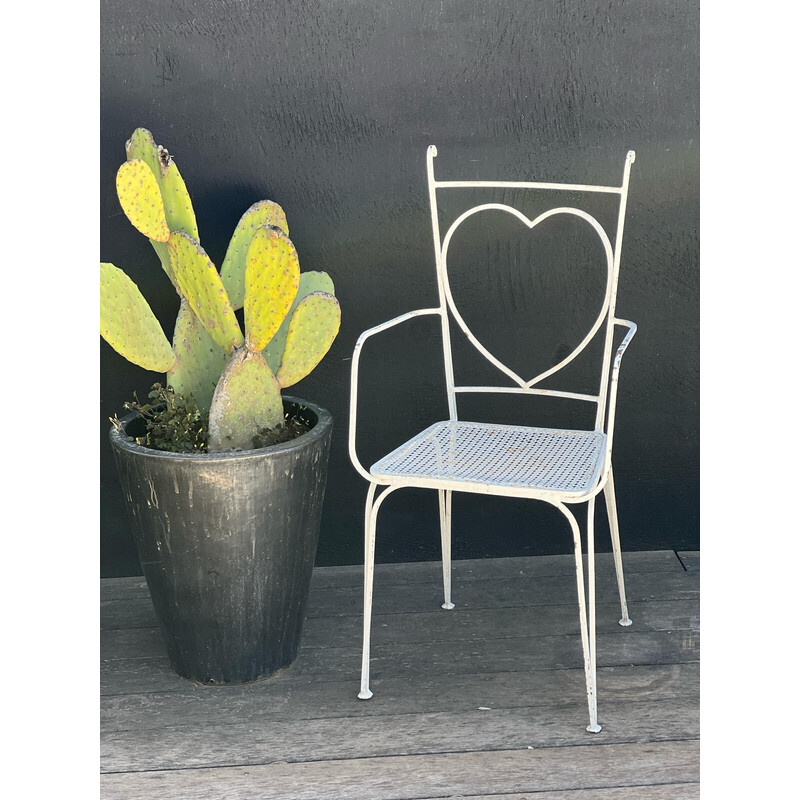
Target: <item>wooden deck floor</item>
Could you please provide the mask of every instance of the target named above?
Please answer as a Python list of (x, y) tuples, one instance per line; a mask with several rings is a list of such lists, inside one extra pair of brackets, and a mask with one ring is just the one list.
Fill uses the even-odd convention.
[(589, 735), (572, 556), (555, 556), (454, 562), (453, 612), (441, 610), (440, 565), (433, 563), (382, 565), (376, 571), (371, 701), (356, 699), (360, 669), (361, 571), (360, 567), (316, 568), (301, 654), (291, 669), (269, 680), (240, 687), (200, 687), (171, 673), (143, 578), (101, 580), (101, 797), (124, 800), (170, 798), (304, 798), (384, 800), (447, 798), (482, 800), (677, 800), (699, 797), (699, 555), (660, 551), (624, 555), (632, 628), (621, 628), (610, 554), (598, 555), (598, 681), (600, 734)]

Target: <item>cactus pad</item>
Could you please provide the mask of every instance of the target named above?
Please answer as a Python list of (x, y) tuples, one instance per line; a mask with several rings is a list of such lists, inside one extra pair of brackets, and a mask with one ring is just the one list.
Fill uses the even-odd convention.
[[(165, 214), (170, 231), (181, 231), (195, 238), (199, 238), (196, 220), (192, 204), (183, 179), (175, 163), (169, 158), (168, 166), (164, 172), (161, 183), (161, 191), (165, 209)], [(166, 153), (163, 147), (161, 152)]]
[(313, 292), (305, 297), (298, 305), (290, 321), (282, 361), (276, 377), (281, 387), (285, 388), (296, 383), (312, 371), (329, 349), (339, 329), (341, 316), (339, 304), (333, 295), (323, 292)]
[(309, 271), (300, 274), (299, 286), (293, 303), (276, 334), (272, 337), (264, 351), (264, 355), (271, 369), (275, 372), (279, 369), (285, 348), (287, 334), (291, 318), (297, 306), (307, 295), (313, 292), (323, 292), (335, 295), (333, 281), (327, 273), (320, 271)]
[(279, 205), (271, 201), (264, 200), (256, 203), (247, 210), (238, 223), (231, 239), (220, 273), (234, 309), (242, 308), (244, 304), (246, 261), (247, 252), (256, 230), (263, 225), (278, 227), (288, 236), (289, 232), (285, 213)]
[(165, 214), (170, 231), (181, 231), (195, 238), (199, 238), (195, 215), (189, 195), (182, 177), (173, 159), (165, 148), (156, 144), (150, 132), (143, 128), (137, 128), (126, 143), (126, 153), (129, 161), (139, 159), (146, 163), (155, 177), (160, 189), (165, 209)]
[(278, 228), (265, 226), (257, 228), (247, 252), (245, 282), (245, 324), (247, 347), (254, 352), (260, 352), (277, 332), (288, 312), (297, 293), (300, 279), (300, 269), (296, 250), (288, 237)]
[(168, 247), (171, 264), (175, 274), (180, 291), (187, 300), (192, 310), (216, 343), (228, 353), (243, 343), (243, 337), (226, 292), (214, 265), (197, 241), (182, 232), (174, 232), (170, 235)]
[[(125, 148), (128, 161), (137, 160), (143, 161), (148, 165), (158, 184), (164, 206), (165, 217), (170, 231), (181, 231), (199, 240), (194, 211), (185, 185), (176, 165), (165, 148), (156, 145), (151, 133), (143, 128), (137, 128), (126, 143)], [(180, 295), (180, 291), (171, 266), (166, 242), (157, 241), (151, 238), (150, 242), (157, 254), (164, 270)]]
[(154, 241), (167, 242), (170, 232), (165, 213), (164, 204), (158, 182), (149, 167), (144, 161), (136, 159), (123, 163), (117, 172), (116, 181), (117, 194), (124, 213), (136, 229)]
[(175, 356), (157, 319), (136, 285), (124, 272), (112, 264), (100, 262), (101, 293), (100, 322), (101, 335), (115, 350), (129, 360), (145, 369), (165, 373), (175, 363)]
[(175, 363), (167, 375), (167, 384), (172, 386), (175, 391), (184, 395), (193, 397), (200, 412), (208, 412), (216, 385), (225, 366), (227, 355), (225, 351), (217, 345), (199, 321), (184, 298), (177, 316), (173, 338), (173, 349), (176, 358)]
[(249, 449), (253, 447), (253, 437), (265, 428), (274, 428), (283, 424), (283, 408), (279, 385), (261, 354), (252, 352), (242, 347), (231, 358), (222, 374), (213, 396), (209, 418), (209, 452), (235, 448)]

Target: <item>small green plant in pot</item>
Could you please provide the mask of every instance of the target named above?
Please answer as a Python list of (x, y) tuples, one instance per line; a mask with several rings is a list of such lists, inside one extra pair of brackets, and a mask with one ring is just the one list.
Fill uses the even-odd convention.
[[(296, 655), (317, 544), (332, 421), (329, 413), (312, 403), (280, 394), (310, 373), (328, 351), (340, 326), (340, 310), (330, 277), (324, 272), (300, 272), (298, 255), (289, 237), (285, 213), (275, 202), (261, 201), (247, 210), (236, 227), (219, 273), (201, 245), (191, 201), (174, 159), (140, 127), (126, 144), (127, 159), (117, 171), (117, 192), (122, 209), (135, 228), (148, 237), (181, 300), (171, 345), (138, 287), (115, 265), (101, 262), (101, 335), (117, 352), (144, 369), (166, 373), (164, 390), (155, 388), (150, 398), (165, 400), (164, 407), (149, 407), (115, 422), (111, 438), (140, 559), (173, 667), (182, 675), (203, 683), (238, 683), (265, 677), (290, 664)], [(173, 437), (162, 435), (171, 425), (185, 424), (195, 432)], [(234, 313), (243, 307), (244, 333)], [(287, 419), (304, 425), (287, 431)]]

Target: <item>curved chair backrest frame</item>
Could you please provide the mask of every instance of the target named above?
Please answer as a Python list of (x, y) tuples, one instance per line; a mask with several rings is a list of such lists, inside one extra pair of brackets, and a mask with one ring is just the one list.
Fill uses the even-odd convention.
[[(615, 308), (630, 170), (635, 158), (634, 150), (628, 152), (625, 160), (622, 183), (620, 187), (590, 185), (508, 181), (438, 181), (434, 176), (434, 159), (437, 154), (436, 146), (430, 145), (427, 152), (427, 173), (439, 295), (445, 373), (449, 414), (452, 420), (458, 419), (457, 393), (511, 393), (529, 395), (536, 394), (576, 399), (598, 404), (594, 429), (603, 431), (608, 409), (608, 389), (615, 318)], [(453, 235), (464, 222), (473, 216), (487, 210), (497, 210), (513, 215), (532, 229), (547, 218), (557, 215), (570, 215), (587, 222), (599, 237), (606, 258), (607, 280), (602, 306), (589, 332), (573, 351), (558, 363), (531, 379), (526, 381), (487, 350), (472, 332), (459, 312), (451, 292), (447, 269), (447, 254)], [(613, 247), (607, 232), (593, 216), (578, 208), (562, 206), (551, 208), (532, 220), (514, 207), (498, 203), (486, 203), (470, 207), (452, 223), (442, 239), (439, 227), (437, 191), (463, 188), (502, 188), (589, 192), (619, 195), (619, 207)], [(583, 394), (540, 388), (537, 384), (562, 369), (581, 353), (605, 324), (602, 372), (597, 394)], [(450, 314), (473, 346), (490, 362), (516, 385), (512, 386), (468, 386), (455, 384), (450, 336)]]

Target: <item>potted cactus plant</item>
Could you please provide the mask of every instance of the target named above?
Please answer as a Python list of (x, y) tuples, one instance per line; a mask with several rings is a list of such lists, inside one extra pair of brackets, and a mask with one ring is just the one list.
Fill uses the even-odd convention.
[[(283, 210), (273, 201), (260, 201), (247, 210), (236, 227), (219, 273), (201, 246), (191, 201), (174, 159), (140, 127), (126, 144), (127, 159), (117, 171), (117, 192), (123, 211), (137, 230), (148, 237), (181, 300), (171, 345), (137, 285), (112, 263), (101, 263), (101, 335), (118, 353), (147, 370), (166, 373), (164, 391), (150, 394), (166, 401), (165, 407), (145, 406), (114, 422), (110, 434), (136, 546), (172, 666), (180, 675), (202, 683), (241, 683), (266, 677), (291, 664), (296, 657), (318, 539), (332, 425), (331, 414), (311, 402), (280, 394), (312, 371), (331, 346), (340, 326), (340, 310), (330, 277), (323, 272), (301, 272)], [(243, 308), (244, 333), (234, 312)], [(158, 436), (169, 427), (180, 436)]]

